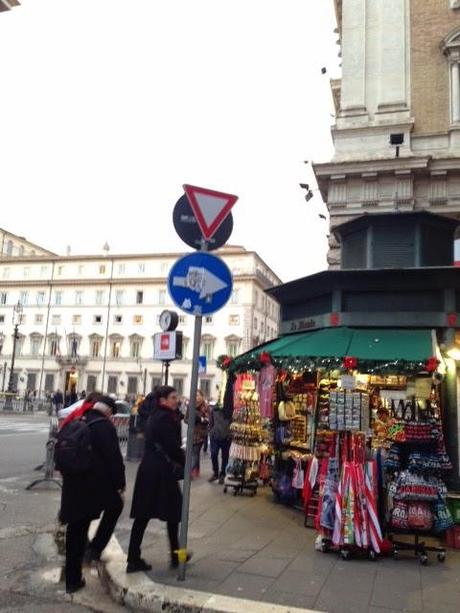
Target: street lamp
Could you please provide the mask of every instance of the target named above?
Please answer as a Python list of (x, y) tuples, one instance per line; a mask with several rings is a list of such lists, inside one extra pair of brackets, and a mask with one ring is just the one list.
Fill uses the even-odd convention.
[(12, 356), (11, 363), (10, 372), (5, 405), (5, 410), (12, 410), (12, 396), (16, 391), (14, 388), (14, 369), (16, 354), (16, 346), (19, 335), (18, 333), (18, 329), (21, 322), (21, 317), (23, 312), (23, 308), (22, 304), (18, 301), (13, 310), (13, 323), (14, 327)]

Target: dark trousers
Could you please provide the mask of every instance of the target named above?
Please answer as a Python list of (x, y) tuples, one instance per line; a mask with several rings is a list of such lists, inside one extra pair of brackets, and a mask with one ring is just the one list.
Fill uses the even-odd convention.
[(100, 555), (107, 545), (114, 531), (117, 522), (123, 510), (123, 502), (120, 496), (119, 500), (108, 508), (104, 510), (103, 514), (96, 533), (89, 546), (94, 553)]
[(193, 444), (192, 449), (192, 455), (191, 470), (199, 472), (200, 470), (200, 457), (201, 449), (203, 442), (199, 442), (201, 443)]
[[(138, 518), (135, 519), (132, 527), (128, 552), (128, 563), (132, 563), (138, 561), (141, 557), (141, 547), (144, 534), (149, 521), (149, 519)], [(179, 524), (175, 522), (167, 522), (168, 537), (170, 546), (171, 556), (179, 549), (178, 532)]]
[[(227, 466), (229, 458), (230, 442), (231, 441), (227, 439), (223, 440), (217, 440), (211, 437), (211, 459), (213, 468), (213, 472), (217, 477), (217, 475), (224, 476)], [(218, 462), (219, 449), (221, 452), (221, 469), (219, 473), (219, 460)]]
[(66, 589), (79, 584), (82, 578), (82, 562), (87, 542), (87, 535), (91, 519), (82, 519), (74, 522), (70, 522), (67, 526), (66, 535), (66, 556), (65, 569)]
[[(85, 551), (88, 544), (88, 530), (92, 519), (85, 518), (74, 522), (68, 522), (66, 534), (66, 562), (65, 567), (66, 583), (67, 587), (76, 585), (81, 581), (82, 575), (82, 563)], [(117, 521), (123, 509), (123, 503), (120, 497), (118, 501), (106, 509), (104, 511), (95, 536), (89, 545), (95, 553), (100, 554), (106, 546), (112, 535)]]

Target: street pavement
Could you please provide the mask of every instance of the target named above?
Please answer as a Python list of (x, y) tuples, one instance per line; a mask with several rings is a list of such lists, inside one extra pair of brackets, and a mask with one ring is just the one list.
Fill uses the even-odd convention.
[[(178, 583), (176, 572), (170, 571), (165, 525), (155, 519), (150, 523), (144, 539), (143, 557), (153, 564), (153, 570), (148, 574), (153, 580), (164, 584), (259, 601), (337, 613), (394, 613), (404, 611), (458, 613), (460, 594), (460, 551), (450, 550), (443, 565), (432, 554), (429, 567), (421, 567), (417, 560), (410, 557), (396, 561), (391, 558), (372, 562), (362, 558), (344, 561), (335, 553), (325, 554), (314, 550), (315, 532), (303, 526), (303, 513), (273, 503), (269, 488), (260, 488), (257, 497), (239, 496), (235, 497), (229, 492), (224, 495), (222, 486), (207, 483), (207, 478), (211, 473), (209, 460), (205, 459), (201, 478), (192, 484), (189, 542), (189, 550), (194, 552), (193, 560), (187, 567), (187, 577), (185, 583)], [(137, 464), (127, 462), (128, 484), (127, 503), (117, 528), (119, 542), (126, 552), (131, 524), (129, 517), (129, 505)]]
[(41, 474), (33, 469), (44, 461), (49, 422), (49, 418), (43, 414), (31, 415), (5, 414), (0, 413), (0, 613), (82, 613), (90, 611), (102, 611), (108, 613), (119, 613), (126, 610), (113, 603), (101, 586), (95, 569), (87, 573), (88, 586), (77, 599), (65, 595), (64, 584), (59, 581), (63, 558), (58, 554), (54, 538), (56, 518), (60, 500), (60, 489), (54, 485), (41, 485), (28, 492), (24, 488)]

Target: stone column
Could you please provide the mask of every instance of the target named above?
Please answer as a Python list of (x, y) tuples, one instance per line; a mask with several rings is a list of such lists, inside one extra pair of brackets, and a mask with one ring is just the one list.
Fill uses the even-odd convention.
[(342, 32), (342, 61), (343, 65), (342, 76), (341, 103), (341, 110), (345, 113), (365, 111), (366, 103), (366, 0), (347, 0), (343, 5)]
[(409, 77), (407, 50), (407, 41), (409, 34), (407, 24), (407, 5), (406, 0), (385, 0), (380, 4), (381, 12), (381, 29), (380, 72), (379, 107), (382, 111), (398, 108), (408, 108), (408, 94), (407, 81)]
[(452, 121), (455, 123), (460, 121), (460, 67), (458, 61), (453, 61), (451, 64), (451, 76), (452, 98)]

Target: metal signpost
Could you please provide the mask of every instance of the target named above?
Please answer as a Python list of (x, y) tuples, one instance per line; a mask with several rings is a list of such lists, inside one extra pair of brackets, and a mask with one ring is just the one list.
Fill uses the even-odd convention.
[[(182, 311), (195, 316), (191, 381), (184, 478), (182, 513), (179, 540), (179, 569), (178, 580), (184, 581), (187, 556), (188, 524), (190, 498), (192, 447), (196, 408), (196, 397), (200, 364), (200, 350), (202, 323), (202, 316), (214, 313), (223, 307), (230, 298), (232, 290), (232, 275), (225, 263), (217, 257), (205, 252), (223, 245), (230, 235), (233, 221), (229, 231), (222, 228), (220, 236), (216, 234), (224, 223), (237, 199), (236, 196), (184, 184), (184, 190), (196, 223), (184, 222), (175, 223), (175, 229), (184, 242), (192, 246), (197, 245), (197, 226), (201, 230), (200, 251), (183, 257), (175, 263), (168, 276), (168, 290), (173, 301)], [(218, 238), (211, 243), (213, 237)]]

